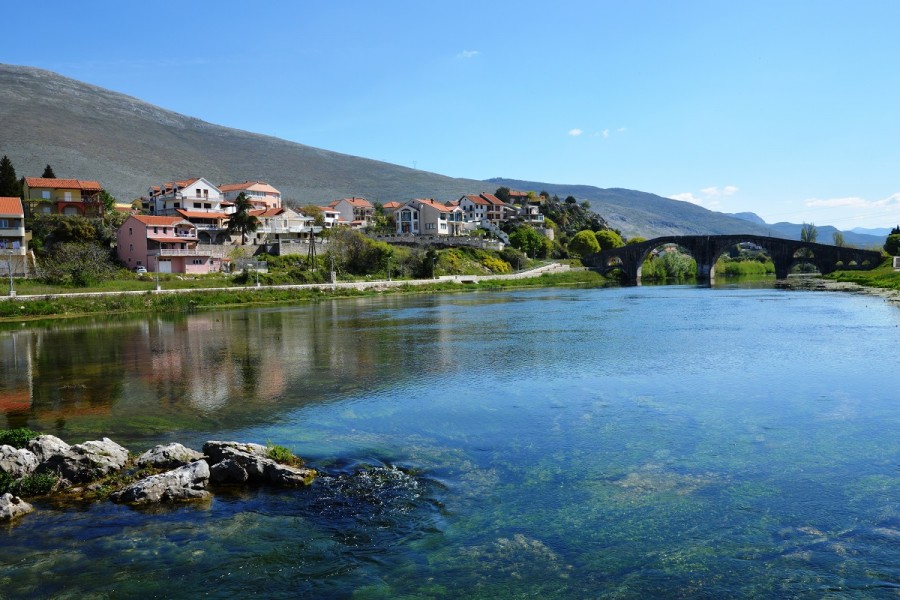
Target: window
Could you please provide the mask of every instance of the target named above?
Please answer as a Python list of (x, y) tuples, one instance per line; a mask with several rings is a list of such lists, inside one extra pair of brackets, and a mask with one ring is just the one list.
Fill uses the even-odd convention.
[(0, 229), (5, 229), (9, 228), (9, 221), (6, 219), (0, 219)]
[(135, 251), (134, 250), (133, 244), (129, 244), (129, 251), (131, 252)]
[(202, 203), (198, 202), (194, 202), (193, 205), (194, 208), (202, 208)]
[(68, 202), (72, 201), (72, 195), (71, 191), (67, 191), (65, 192), (64, 193), (64, 200)]
[(201, 259), (193, 259), (192, 262), (192, 264), (197, 265), (201, 265), (203, 264), (203, 260)]
[(129, 236), (132, 236), (133, 234), (133, 230), (131, 226), (130, 228), (129, 226), (128, 231)]
[(201, 195), (201, 189), (199, 188), (196, 189), (196, 194), (195, 194), (198, 199)]
[(425, 228), (427, 229), (425, 230), (434, 230), (435, 228), (435, 224), (433, 223), (427, 223)]
[(48, 190), (42, 190), (41, 193), (41, 199), (48, 200), (50, 200), (50, 191)]
[(208, 198), (209, 196), (209, 190), (204, 188), (203, 193), (204, 198)]

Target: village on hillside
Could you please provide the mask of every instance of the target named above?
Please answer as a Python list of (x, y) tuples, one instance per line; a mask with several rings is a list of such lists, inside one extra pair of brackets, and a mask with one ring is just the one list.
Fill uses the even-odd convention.
[[(110, 197), (100, 181), (56, 177), (49, 165), (41, 177), (26, 176), (16, 180), (20, 196), (0, 196), (0, 250), (10, 277), (32, 277), (40, 271), (34, 249), (45, 249), (69, 235), (56, 224), (51, 232), (34, 230), (33, 224), (42, 218), (71, 219), (73, 223), (82, 218), (100, 223), (108, 230), (110, 251), (121, 266), (135, 273), (205, 274), (232, 271), (253, 256), (303, 255), (312, 261), (327, 248), (334, 231), (343, 229), (357, 231), (374, 241), (401, 246), (425, 248), (471, 247), (499, 251), (510, 245), (528, 253), (529, 248), (516, 243), (516, 232), (537, 236), (541, 242), (531, 245), (532, 258), (550, 256), (555, 246), (558, 255), (563, 255), (558, 226), (543, 214), (550, 195), (499, 188), (496, 192), (471, 193), (446, 203), (425, 197), (377, 204), (361, 197), (338, 198), (325, 205), (288, 205), (279, 190), (268, 182), (252, 180), (237, 183), (215, 184), (204, 177), (192, 177), (151, 186), (131, 203), (121, 203)], [(598, 214), (588, 224), (601, 228), (605, 225)], [(576, 205), (575, 198), (567, 198), (566, 203)], [(585, 203), (578, 208), (585, 213), (588, 208)]]

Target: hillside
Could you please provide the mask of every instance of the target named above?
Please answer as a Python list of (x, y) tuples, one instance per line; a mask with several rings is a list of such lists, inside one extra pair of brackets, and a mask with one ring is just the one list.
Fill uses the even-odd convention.
[(9, 155), (19, 176), (39, 176), (48, 162), (58, 176), (100, 181), (116, 198), (127, 201), (144, 194), (149, 186), (189, 176), (204, 176), (215, 184), (261, 179), (275, 184), (285, 196), (303, 204), (320, 203), (352, 195), (363, 196), (375, 201), (407, 200), (416, 197), (433, 197), (443, 200), (457, 199), (464, 194), (483, 192), (484, 182), (453, 178), (368, 159), (323, 150), (271, 137), (215, 125), (153, 106), (138, 99), (57, 75), (40, 69), (0, 64), (0, 155)]
[[(35, 68), (0, 64), (0, 155), (9, 155), (19, 176), (38, 176), (49, 163), (58, 176), (100, 181), (119, 201), (128, 201), (146, 193), (149, 186), (192, 176), (202, 176), (217, 184), (256, 179), (266, 180), (280, 189), (284, 197), (305, 204), (319, 204), (355, 194), (379, 202), (402, 201), (417, 197), (431, 197), (445, 201), (503, 186), (521, 190), (545, 190), (562, 198), (571, 195), (590, 202), (591, 208), (628, 237), (685, 234), (747, 233), (797, 238), (790, 227), (773, 226), (711, 211), (693, 204), (638, 191), (622, 189), (605, 189), (584, 185), (565, 185), (507, 179), (475, 180), (454, 178), (382, 162), (328, 151), (272, 137), (215, 125), (148, 104), (138, 99)], [(846, 242), (862, 246), (881, 244), (878, 237), (845, 234)], [(831, 233), (820, 227), (820, 240), (830, 239)]]

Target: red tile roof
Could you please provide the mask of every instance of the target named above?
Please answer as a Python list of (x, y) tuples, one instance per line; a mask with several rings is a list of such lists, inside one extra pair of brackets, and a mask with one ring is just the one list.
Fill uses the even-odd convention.
[(448, 206), (433, 199), (415, 199), (414, 202), (417, 202), (431, 206), (441, 212), (453, 212), (456, 207)]
[(188, 219), (194, 218), (199, 219), (203, 218), (210, 219), (224, 219), (229, 217), (225, 212), (213, 211), (208, 212), (202, 211), (193, 211), (182, 209), (176, 209), (177, 213)]
[(0, 214), (9, 215), (24, 215), (23, 207), (20, 198), (16, 197), (0, 197)]
[(43, 188), (66, 189), (79, 189), (85, 191), (102, 191), (102, 187), (98, 181), (91, 181), (71, 179), (47, 178), (25, 177), (25, 181), (29, 188)]
[(266, 182), (258, 181), (246, 181), (242, 183), (228, 184), (218, 186), (218, 189), (223, 192), (245, 190), (253, 189), (260, 191), (268, 192), (274, 194), (281, 194), (278, 190)]
[(286, 211), (282, 208), (271, 208), (267, 209), (263, 209), (251, 210), (249, 212), (252, 216), (268, 218), (276, 217), (284, 213)]
[(184, 218), (176, 216), (137, 215), (134, 215), (133, 218), (149, 226), (173, 226), (178, 223), (183, 222)]
[(343, 201), (348, 201), (352, 206), (371, 208), (374, 206), (367, 200), (362, 198), (351, 197), (333, 201), (329, 206), (334, 207), (338, 204)]

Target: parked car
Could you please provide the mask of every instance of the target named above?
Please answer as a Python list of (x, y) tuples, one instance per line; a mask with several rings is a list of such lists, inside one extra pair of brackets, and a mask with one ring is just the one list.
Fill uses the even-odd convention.
[(143, 266), (139, 266), (134, 269), (135, 273), (140, 275), (145, 274), (147, 273), (147, 269)]

